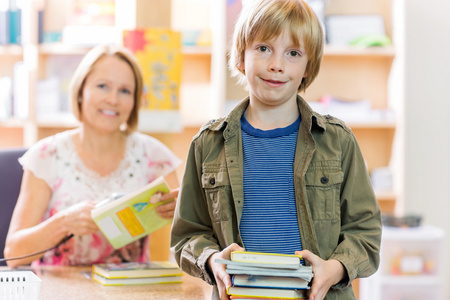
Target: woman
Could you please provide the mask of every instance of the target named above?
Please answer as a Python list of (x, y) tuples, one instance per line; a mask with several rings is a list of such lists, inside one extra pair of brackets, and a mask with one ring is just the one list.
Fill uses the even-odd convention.
[[(142, 74), (134, 55), (125, 48), (113, 46), (99, 46), (94, 48), (83, 58), (72, 79), (69, 98), (72, 104), (74, 114), (81, 123), (78, 128), (60, 133), (41, 140), (19, 159), (24, 169), (21, 191), (13, 214), (5, 248), (5, 258), (17, 257), (52, 247), (70, 235), (75, 236), (54, 249), (43, 254), (17, 260), (8, 261), (8, 265), (12, 267), (30, 263), (38, 259), (40, 264), (67, 265), (82, 265), (105, 262), (138, 261), (148, 260), (148, 238), (144, 238), (117, 250), (113, 249), (92, 219), (90, 213), (96, 203), (114, 193), (129, 193), (150, 182), (159, 176), (165, 176), (171, 187), (178, 187), (175, 169), (182, 162), (169, 149), (155, 138), (135, 132), (143, 89)], [(175, 202), (157, 207), (161, 217), (172, 218)], [(178, 188), (162, 196), (162, 200), (174, 198), (178, 195)]]

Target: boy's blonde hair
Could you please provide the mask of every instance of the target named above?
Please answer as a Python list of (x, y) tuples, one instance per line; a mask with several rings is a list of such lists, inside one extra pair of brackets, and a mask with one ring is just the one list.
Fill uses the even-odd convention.
[(305, 72), (306, 76), (298, 88), (298, 92), (304, 91), (313, 81), (317, 75), (319, 71), (322, 58), (324, 38), (322, 28), (318, 19), (312, 9), (308, 6), (304, 0), (253, 0), (244, 6), (235, 25), (232, 41), (232, 46), (229, 58), (229, 66), (233, 76), (237, 77), (241, 84), (246, 83), (245, 70), (241, 70), (240, 66), (244, 63), (246, 47), (256, 40), (267, 41), (280, 35), (283, 30), (288, 30), (294, 42), (298, 45), (304, 47), (307, 55), (308, 61), (307, 67)]
[(72, 106), (73, 113), (78, 120), (82, 121), (81, 113), (82, 105), (82, 93), (87, 76), (88, 77), (96, 63), (102, 58), (108, 56), (115, 56), (127, 63), (131, 68), (134, 75), (135, 82), (134, 101), (134, 106), (129, 118), (127, 121), (127, 132), (131, 132), (137, 129), (139, 110), (141, 105), (143, 92), (143, 81), (141, 69), (137, 60), (133, 53), (125, 47), (108, 45), (100, 45), (90, 50), (83, 58), (72, 77), (69, 88), (69, 100)]

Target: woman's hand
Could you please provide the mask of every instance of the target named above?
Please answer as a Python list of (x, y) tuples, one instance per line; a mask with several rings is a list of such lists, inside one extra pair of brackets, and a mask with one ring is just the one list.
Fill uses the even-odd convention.
[(90, 234), (94, 233), (99, 230), (98, 226), (94, 221), (91, 216), (91, 211), (96, 205), (92, 202), (85, 201), (74, 205), (60, 212), (63, 216), (64, 220), (64, 224), (66, 227), (68, 232), (75, 235), (83, 235)]
[(297, 251), (294, 253), (301, 256), (311, 264), (313, 270), (314, 276), (311, 287), (309, 300), (323, 300), (325, 297), (329, 289), (334, 285), (340, 282), (344, 278), (345, 274), (345, 268), (339, 261), (332, 259), (326, 261), (311, 252), (307, 250)]
[(238, 245), (239, 244), (234, 243), (229, 246), (220, 252), (215, 253), (209, 258), (207, 263), (211, 272), (213, 273), (217, 286), (221, 300), (228, 300), (229, 298), (227, 294), (227, 289), (231, 284), (231, 280), (230, 276), (226, 271), (225, 265), (214, 262), (217, 258), (230, 260), (231, 252), (236, 251), (244, 251), (246, 250)]
[(164, 201), (172, 199), (174, 200), (156, 207), (156, 210), (161, 217), (166, 218), (173, 218), (177, 199), (179, 191), (179, 188), (175, 189), (174, 189), (169, 192), (165, 194), (160, 194), (159, 201)]

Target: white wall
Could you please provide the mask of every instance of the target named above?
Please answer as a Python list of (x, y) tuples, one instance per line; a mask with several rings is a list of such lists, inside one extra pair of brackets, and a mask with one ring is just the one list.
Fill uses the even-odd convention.
[[(404, 55), (404, 156), (404, 204), (406, 213), (418, 213), (424, 216), (423, 223), (438, 226), (446, 231), (446, 253), (450, 252), (450, 77), (450, 0), (403, 0), (404, 14), (404, 47), (400, 47)], [(450, 299), (450, 258), (447, 254), (445, 265), (445, 277), (444, 282), (446, 299)]]

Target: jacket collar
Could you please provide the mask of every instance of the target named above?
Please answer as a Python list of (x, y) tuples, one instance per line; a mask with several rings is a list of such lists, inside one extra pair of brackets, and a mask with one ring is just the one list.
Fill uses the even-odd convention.
[[(234, 135), (240, 128), (240, 119), (245, 110), (249, 104), (249, 96), (236, 105), (234, 109), (231, 111), (227, 117), (216, 120), (210, 123), (208, 126), (209, 129), (215, 131), (224, 130), (224, 136), (226, 139)], [(302, 120), (309, 131), (313, 131), (317, 129), (323, 132), (326, 130), (326, 122), (323, 116), (313, 111), (307, 103), (301, 96), (297, 95), (297, 102), (298, 106), (302, 119)]]

